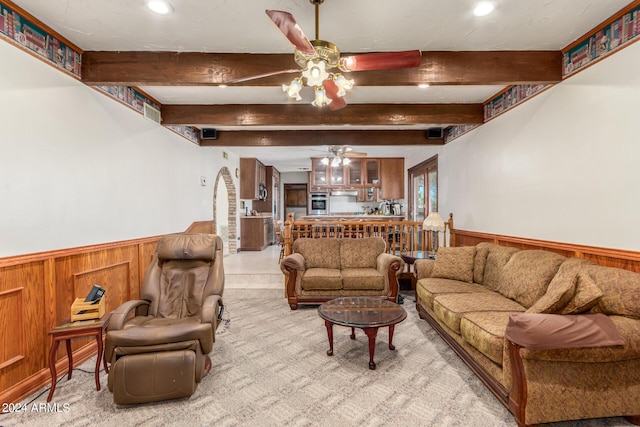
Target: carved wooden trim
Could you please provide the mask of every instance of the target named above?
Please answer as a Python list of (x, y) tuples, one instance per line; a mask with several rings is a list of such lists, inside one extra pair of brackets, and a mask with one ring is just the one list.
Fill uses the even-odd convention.
[(565, 256), (583, 258), (590, 260), (600, 265), (621, 268), (640, 273), (640, 252), (575, 244), (533, 239), (470, 231), (465, 230), (451, 229), (451, 246), (463, 246), (474, 245), (481, 242), (489, 242), (505, 246), (515, 247), (521, 249), (540, 249), (555, 252)]

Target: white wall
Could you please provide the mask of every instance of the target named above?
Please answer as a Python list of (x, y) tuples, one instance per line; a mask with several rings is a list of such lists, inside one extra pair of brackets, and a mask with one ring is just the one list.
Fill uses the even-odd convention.
[[(185, 231), (192, 221), (212, 220), (213, 184), (218, 170), (224, 165), (233, 171), (238, 165), (237, 159), (223, 160), (219, 149), (203, 149), (168, 130), (144, 118), (138, 113), (11, 45), (0, 40), (0, 197), (0, 257)], [(200, 186), (200, 176), (206, 176), (208, 185)]]
[(456, 228), (530, 238), (640, 251), (640, 133), (638, 129), (640, 118), (640, 43), (636, 43), (585, 70), (464, 136), (446, 145), (439, 159), (439, 195), (440, 211), (445, 214), (453, 211)]

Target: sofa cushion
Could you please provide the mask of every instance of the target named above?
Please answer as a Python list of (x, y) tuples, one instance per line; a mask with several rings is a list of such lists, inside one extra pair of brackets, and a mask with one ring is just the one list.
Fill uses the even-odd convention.
[(594, 276), (597, 286), (605, 293), (591, 311), (598, 312), (610, 315), (620, 315), (640, 319), (640, 274), (630, 271), (617, 268), (607, 267), (599, 267), (594, 269), (596, 274)]
[(501, 246), (500, 245), (490, 244), (489, 249), (484, 267), (482, 282), (478, 282), (492, 290), (496, 290), (500, 280), (502, 270), (513, 254), (519, 251), (517, 248)]
[(341, 271), (339, 269), (321, 268), (307, 268), (301, 278), (301, 285), (302, 289), (307, 291), (312, 290), (335, 290), (343, 288)]
[(482, 284), (483, 282), (483, 277), (488, 254), (491, 246), (496, 246), (495, 244), (487, 242), (480, 242), (476, 247), (476, 254), (474, 259), (473, 280), (475, 283)]
[(488, 293), (478, 293), (444, 294), (435, 297), (433, 305), (433, 310), (437, 319), (441, 321), (456, 333), (460, 334), (460, 322), (463, 315), (467, 313), (485, 311), (498, 312), (502, 311), (509, 312), (524, 312), (526, 309), (516, 302), (494, 292)]
[(418, 280), (416, 287), (417, 294), (421, 302), (432, 309), (433, 307), (433, 301), (436, 296), (448, 293), (460, 293), (481, 292), (488, 293), (493, 292), (483, 286), (473, 283), (462, 282), (455, 280), (436, 278), (427, 278)]
[(342, 268), (342, 277), (343, 289), (356, 290), (380, 290), (384, 289), (385, 279), (384, 275), (374, 268)]
[(342, 239), (340, 249), (340, 258), (341, 268), (375, 268), (378, 255), (384, 252), (386, 248), (386, 244), (384, 240), (380, 238), (370, 237), (372, 238), (348, 239)]
[(313, 239), (309, 238), (302, 238), (294, 240), (293, 247), (293, 252), (299, 253), (303, 255), (305, 259), (305, 268), (327, 268), (340, 269), (340, 239), (324, 238)]
[(438, 249), (436, 261), (435, 261), (431, 277), (457, 280), (465, 282), (473, 282), (473, 277), (474, 259), (476, 252), (476, 246), (464, 246), (462, 247), (442, 247)]
[(566, 258), (553, 252), (541, 250), (524, 250), (513, 254), (513, 255), (504, 267), (496, 290), (503, 295), (518, 302), (524, 307), (529, 308), (546, 293), (547, 288), (549, 284), (558, 271), (560, 266)]
[(603, 293), (588, 272), (582, 271), (577, 274), (576, 279), (576, 288), (573, 297), (561, 311), (560, 309), (560, 314), (577, 314), (585, 312), (589, 310), (597, 304)]
[(612, 320), (606, 315), (599, 313), (592, 314), (570, 315), (516, 313), (510, 316), (505, 335), (510, 341), (532, 350), (595, 347), (623, 345), (625, 343)]
[(465, 341), (470, 344), (487, 357), (499, 365), (503, 364), (504, 335), (509, 319), (513, 312), (474, 312), (464, 314), (460, 323), (461, 334)]
[(588, 261), (577, 258), (570, 258), (563, 262), (556, 274), (549, 284), (546, 293), (527, 310), (527, 313), (558, 313), (565, 308), (565, 307), (573, 297), (577, 286), (579, 268)]

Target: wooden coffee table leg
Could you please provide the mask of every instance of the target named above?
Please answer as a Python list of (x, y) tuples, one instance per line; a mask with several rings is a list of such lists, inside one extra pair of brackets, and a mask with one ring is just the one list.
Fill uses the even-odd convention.
[(392, 326), (389, 326), (389, 349), (391, 350), (395, 350), (395, 346), (392, 343), (393, 336), (394, 332), (394, 325), (390, 325)]
[(351, 327), (351, 333), (350, 337), (351, 339), (355, 339), (355, 328), (353, 327)]
[(375, 328), (364, 328), (364, 331), (368, 338), (370, 359), (369, 362), (369, 369), (374, 370), (376, 369), (376, 365), (374, 361), (375, 342), (377, 334), (378, 328), (374, 327)]
[(332, 328), (333, 324), (325, 319), (325, 324), (327, 331), (330, 349), (327, 352), (328, 357), (333, 355), (333, 333)]
[(70, 339), (66, 339), (66, 348), (68, 360), (68, 380), (70, 380), (72, 376), (73, 368), (73, 354), (71, 350), (71, 341)]

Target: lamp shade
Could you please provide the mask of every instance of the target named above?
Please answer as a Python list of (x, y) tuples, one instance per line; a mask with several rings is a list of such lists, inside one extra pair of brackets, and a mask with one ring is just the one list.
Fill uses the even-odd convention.
[(440, 216), (438, 212), (431, 212), (425, 219), (423, 223), (423, 230), (436, 231), (440, 232), (445, 230), (444, 222)]

